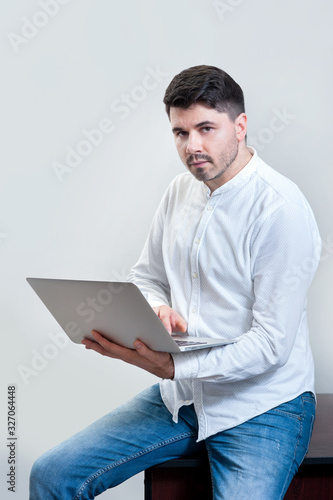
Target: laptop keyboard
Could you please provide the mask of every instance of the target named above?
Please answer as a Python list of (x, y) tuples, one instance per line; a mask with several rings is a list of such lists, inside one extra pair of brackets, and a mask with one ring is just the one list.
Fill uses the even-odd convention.
[(181, 340), (177, 340), (175, 339), (176, 344), (181, 347), (181, 346), (196, 345), (203, 345), (208, 343), (204, 341), (203, 342), (199, 341), (197, 341)]

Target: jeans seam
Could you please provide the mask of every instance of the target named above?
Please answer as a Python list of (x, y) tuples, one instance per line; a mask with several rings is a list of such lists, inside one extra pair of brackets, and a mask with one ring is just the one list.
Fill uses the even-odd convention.
[(152, 445), (142, 450), (127, 457), (121, 459), (116, 462), (101, 469), (97, 471), (92, 475), (83, 483), (75, 496), (73, 500), (79, 500), (84, 490), (89, 483), (101, 475), (110, 470), (139, 457), (147, 454), (157, 449), (172, 443), (179, 441), (188, 437), (198, 435), (194, 432), (187, 432), (189, 433), (184, 433), (176, 437), (170, 438), (155, 445)]
[(301, 415), (298, 415), (294, 413), (288, 412), (281, 410), (275, 409), (270, 410), (275, 413), (278, 413), (283, 415), (286, 416), (290, 417), (296, 420), (301, 421), (302, 417)]
[(206, 447), (208, 458), (209, 465), (210, 471), (210, 478), (211, 482), (212, 494), (213, 500), (214, 498), (214, 490), (213, 473), (212, 466), (211, 451), (210, 449)]
[[(302, 434), (303, 428), (303, 420), (302, 418), (299, 418), (300, 424), (300, 429), (297, 438), (296, 447), (295, 445), (293, 461), (291, 463), (287, 474), (285, 480), (283, 487), (283, 493), (285, 490), (285, 488), (290, 476), (291, 470), (296, 458), (298, 446), (299, 446), (300, 438)], [(304, 419), (304, 403), (301, 397), (302, 411), (302, 413)], [(292, 481), (289, 481), (289, 485), (290, 483)], [(282, 495), (281, 500), (283, 497)]]
[(302, 397), (302, 400), (313, 405), (315, 408), (316, 404), (314, 400), (307, 397)]

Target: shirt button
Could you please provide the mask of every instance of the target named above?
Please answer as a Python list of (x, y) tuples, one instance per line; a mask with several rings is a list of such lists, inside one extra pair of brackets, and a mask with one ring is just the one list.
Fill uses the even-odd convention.
[(196, 238), (195, 241), (196, 244), (199, 244), (200, 242), (200, 238)]
[(192, 308), (191, 312), (195, 314), (197, 310), (195, 309), (197, 308)]
[(213, 207), (212, 206), (208, 206), (207, 209), (208, 211), (212, 211), (213, 209)]
[(193, 278), (197, 278), (198, 276), (198, 275), (195, 271), (192, 275)]

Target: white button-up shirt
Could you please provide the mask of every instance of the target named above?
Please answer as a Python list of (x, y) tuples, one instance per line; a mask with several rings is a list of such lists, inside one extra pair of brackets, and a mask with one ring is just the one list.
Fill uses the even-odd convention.
[(252, 149), (253, 156), (249, 163), (234, 177), (212, 193), (205, 184), (197, 180), (188, 172), (177, 176), (167, 190), (155, 215), (149, 235), (139, 261), (133, 268), (129, 279), (138, 286), (152, 306), (166, 304), (174, 308), (188, 323), (188, 333), (194, 336), (239, 338), (238, 343), (173, 355), (175, 375), (173, 380), (162, 380), (160, 384), (163, 401), (177, 423), (178, 410), (182, 405), (194, 403), (199, 425), (198, 441), (237, 425), (299, 395), (305, 391), (314, 391), (314, 366), (309, 342), (306, 310), (307, 292), (317, 267), (321, 250), (321, 240), (311, 208), (296, 185), (264, 163)]

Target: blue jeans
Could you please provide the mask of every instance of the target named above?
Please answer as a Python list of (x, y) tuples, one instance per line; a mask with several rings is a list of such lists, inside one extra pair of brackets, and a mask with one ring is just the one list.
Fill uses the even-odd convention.
[(207, 438), (204, 442), (197, 443), (197, 420), (193, 405), (181, 407), (179, 415), (179, 422), (175, 424), (161, 399), (159, 385), (154, 385), (137, 396), (129, 402), (108, 414), (80, 432), (41, 456), (33, 465), (30, 481), (30, 500), (81, 500), (92, 499), (107, 489), (114, 487), (139, 472), (164, 461), (198, 452), (206, 446), (210, 464), (214, 500), (275, 500), (282, 499), (308, 449), (315, 413), (315, 399), (311, 393), (306, 393), (240, 425)]

